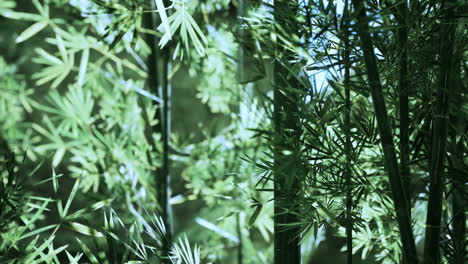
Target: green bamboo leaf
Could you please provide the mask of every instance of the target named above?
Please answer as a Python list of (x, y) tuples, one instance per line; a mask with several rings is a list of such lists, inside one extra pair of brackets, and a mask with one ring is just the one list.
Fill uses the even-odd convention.
[(43, 17), (47, 17), (48, 19), (49, 15), (49, 9), (47, 5), (43, 7), (38, 0), (32, 0), (33, 5), (34, 5), (39, 12)]
[(250, 218), (248, 223), (249, 227), (252, 227), (256, 220), (260, 214), (263, 207), (262, 204), (258, 204), (254, 207), (256, 207), (254, 212)]
[(77, 253), (75, 257), (73, 257), (66, 249), (65, 252), (67, 254), (68, 260), (70, 263), (71, 264), (79, 264), (79, 262), (78, 262), (81, 258), (83, 254), (84, 253)]
[[(170, 23), (171, 32), (166, 32), (163, 36), (158, 44), (160, 48), (162, 48), (167, 44), (171, 37), (170, 33), (173, 32), (177, 31), (177, 30), (180, 26), (182, 22), (183, 16), (183, 14), (181, 10), (178, 10), (172, 14), (168, 19)], [(159, 27), (158, 30), (161, 30)]]
[(70, 67), (67, 67), (63, 68), (61, 73), (58, 77), (58, 78), (53, 81), (51, 85), (51, 88), (55, 89), (56, 88), (59, 86), (68, 75), (70, 71)]
[(46, 59), (46, 61), (39, 61), (41, 62), (43, 62), (49, 65), (60, 65), (64, 63), (61, 60), (47, 52), (44, 49), (40, 48), (36, 48), (35, 51), (45, 59)]
[(206, 228), (215, 232), (221, 236), (234, 242), (235, 243), (239, 243), (239, 238), (232, 234), (222, 229), (216, 225), (202, 218), (198, 217), (195, 220), (196, 223)]
[[(187, 20), (185, 18), (185, 12), (183, 12), (182, 15), (180, 29), (180, 34), (182, 41), (185, 45), (186, 50), (190, 49), (189, 48), (188, 43), (187, 28)], [(191, 26), (189, 25), (188, 25), (189, 28)]]
[(16, 7), (16, 3), (13, 1), (5, 0), (0, 3), (0, 11), (10, 9), (12, 9)]
[(61, 161), (65, 153), (66, 149), (65, 147), (60, 147), (56, 152), (54, 155), (52, 165), (54, 168), (58, 166), (58, 165)]
[(58, 254), (63, 251), (69, 246), (67, 245), (65, 245), (57, 249), (53, 249), (53, 243), (49, 244), (48, 252), (49, 253), (45, 254), (42, 252), (38, 253), (41, 255), (41, 258), (34, 263), (41, 263), (43, 262), (48, 263), (52, 263), (51, 260), (55, 258), (56, 259)]
[(170, 40), (171, 38), (172, 40), (172, 35), (169, 21), (166, 13), (166, 9), (162, 0), (155, 0), (156, 2), (157, 7), (165, 33), (168, 34)]
[(76, 219), (87, 213), (98, 210), (99, 209), (109, 204), (111, 200), (110, 199), (106, 200), (97, 202), (86, 208), (80, 209), (71, 214), (70, 214), (67, 216), (66, 217), (67, 220), (71, 220)]
[(36, 221), (42, 216), (43, 210), (44, 212), (47, 208), (47, 206), (50, 201), (51, 200), (44, 200), (44, 204), (43, 202), (41, 206), (40, 204), (40, 207), (32, 217), (28, 219), (28, 218), (23, 219), (23, 221), (26, 225), (25, 227), (26, 229), (30, 227)]
[(42, 16), (35, 14), (20, 12), (10, 11), (6, 11), (0, 14), (3, 15), (1, 16), (11, 19), (29, 21), (41, 21), (45, 19)]
[(43, 232), (51, 229), (57, 226), (57, 224), (52, 224), (41, 228), (35, 229), (33, 229), (33, 231), (27, 233), (20, 237), (18, 240), (21, 240), (31, 236), (33, 236)]
[(175, 50), (174, 50), (172, 59), (175, 60), (178, 56), (180, 48), (180, 43), (177, 43)]
[(52, 178), (54, 193), (57, 193), (59, 185), (57, 178), (62, 176), (64, 175), (57, 175), (54, 168), (52, 169), (53, 173)]
[(90, 227), (77, 222), (74, 222), (70, 223), (70, 228), (75, 231), (82, 234), (89, 236), (98, 237), (104, 237), (104, 235), (100, 232)]
[(45, 69), (40, 72), (33, 74), (32, 78), (37, 79), (35, 83), (35, 84), (39, 86), (44, 84), (56, 78), (62, 74), (64, 68), (63, 65), (54, 65), (56, 66), (49, 67)]
[(92, 264), (100, 264), (100, 263), (96, 257), (92, 252), (86, 245), (86, 244), (81, 241), (80, 239), (76, 238), (77, 241), (79, 245), (87, 257), (88, 257)]
[(51, 87), (52, 88), (54, 89), (58, 87), (68, 75), (73, 67), (74, 65), (74, 53), (70, 53), (65, 66), (64, 68), (63, 66), (61, 70), (62, 72), (59, 77), (52, 82)]
[[(188, 24), (187, 25), (187, 29), (192, 41), (193, 41), (196, 49), (199, 54), (202, 55), (204, 54), (204, 50), (203, 43), (207, 44), (207, 42), (206, 38), (196, 22), (188, 12), (185, 12), (185, 16), (184, 16)], [(200, 40), (201, 37), (201, 42)]]
[(45, 241), (38, 247), (37, 248), (34, 246), (35, 249), (33, 253), (28, 255), (28, 257), (21, 263), (39, 263), (35, 261), (34, 261), (36, 257), (46, 249), (51, 244), (52, 244), (55, 237), (56, 236), (52, 236)]
[(47, 20), (45, 21), (40, 21), (36, 23), (35, 23), (22, 32), (17, 38), (15, 43), (19, 43), (23, 42), (36, 34), (45, 28), (49, 23), (49, 21)]
[(68, 57), (67, 52), (65, 47), (64, 42), (60, 34), (56, 33), (56, 37), (57, 45), (59, 49), (61, 55), (62, 61), (66, 62), (64, 63), (68, 62)]
[(78, 188), (80, 184), (80, 180), (78, 179), (77, 179), (70, 194), (66, 204), (63, 210), (63, 212), (62, 217), (66, 217), (67, 214), (72, 201), (73, 201), (74, 197), (76, 194), (78, 190)]

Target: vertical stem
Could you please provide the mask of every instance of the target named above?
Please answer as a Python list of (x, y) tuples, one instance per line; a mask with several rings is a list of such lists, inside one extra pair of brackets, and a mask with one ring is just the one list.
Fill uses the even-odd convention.
[(244, 62), (245, 64), (244, 51), (243, 47), (245, 40), (245, 33), (243, 28), (242, 27), (242, 23), (243, 23), (241, 18), (244, 17), (245, 13), (245, 4), (244, 0), (238, 0), (237, 15), (238, 19), (239, 31), (240, 44), (238, 50), (238, 74), (239, 78), (238, 78), (241, 83), (245, 80)]
[(379, 74), (371, 36), (370, 36), (366, 13), (364, 6), (364, 1), (358, 0), (352, 0), (357, 13), (357, 31), (361, 41), (361, 46), (364, 56), (373, 105), (376, 115), (378, 128), (385, 161), (385, 167), (389, 176), (390, 185), (399, 228), (401, 237), (403, 252), (403, 263), (409, 263), (413, 264), (418, 262), (414, 237), (412, 231), (407, 198), (401, 180), (393, 139), (393, 133), (389, 122)]
[(443, 23), (441, 26), (440, 44), (440, 83), (437, 90), (437, 94), (435, 110), (433, 119), (432, 142), (432, 147), (430, 161), (429, 175), (430, 179), (428, 208), (427, 212), (425, 244), (424, 251), (424, 263), (441, 263), (439, 246), (440, 238), (442, 207), (442, 201), (445, 169), (444, 164), (446, 153), (446, 146), (448, 130), (448, 111), (449, 103), (448, 96), (449, 96), (453, 85), (454, 55), (454, 48), (455, 26), (454, 11), (455, 1), (451, 0), (446, 2), (442, 5)]
[[(299, 97), (297, 92), (291, 91), (291, 87), (297, 86), (293, 78), (285, 67), (283, 63), (287, 64), (296, 56), (279, 45), (277, 45), (276, 52), (276, 60), (274, 64), (274, 125), (275, 129), (274, 178), (275, 183), (274, 190), (274, 263), (279, 264), (289, 263), (290, 264), (299, 264), (301, 260), (300, 249), (300, 231), (299, 226), (286, 226), (298, 222), (297, 214), (294, 213), (295, 209), (294, 201), (298, 201), (298, 177), (300, 174), (300, 148), (299, 144), (300, 130), (298, 114), (298, 103)], [(283, 0), (276, 0), (274, 5), (274, 18), (277, 25), (283, 27), (286, 31), (294, 34), (297, 30), (296, 22), (294, 19), (298, 5), (295, 1)]]
[(352, 264), (352, 256), (353, 258), (352, 245), (353, 238), (352, 231), (353, 227), (352, 210), (352, 186), (351, 163), (351, 139), (350, 137), (351, 121), (350, 79), (350, 60), (349, 25), (350, 18), (349, 15), (349, 8), (348, 1), (346, 0), (345, 3), (343, 18), (345, 19), (345, 36), (344, 40), (345, 44), (344, 51), (344, 59), (345, 73), (344, 77), (345, 97), (345, 120), (344, 124), (345, 128), (345, 136), (346, 168), (345, 172), (346, 178), (346, 222), (347, 258), (347, 264)]
[[(162, 103), (157, 103), (157, 117), (159, 120), (158, 124), (154, 126), (154, 130), (161, 134), (162, 144), (162, 163), (161, 167), (156, 169), (155, 176), (157, 200), (160, 206), (160, 212), (157, 213), (163, 218), (166, 229), (166, 238), (163, 242), (163, 249), (162, 256), (168, 256), (172, 241), (173, 232), (172, 209), (170, 203), (170, 174), (169, 145), (170, 137), (171, 101), (171, 86), (168, 77), (171, 65), (170, 60), (169, 48), (165, 48), (164, 52), (158, 50), (158, 40), (153, 34), (147, 34), (146, 40), (151, 50), (147, 60), (148, 72), (148, 85), (150, 91), (157, 94), (162, 99)], [(145, 16), (145, 27), (152, 29), (157, 29), (156, 17), (154, 13), (147, 13)], [(149, 139), (155, 151), (157, 146), (150, 133)], [(150, 1), (150, 7), (154, 10), (156, 9), (154, 1)], [(169, 263), (168, 260), (162, 259), (162, 263)]]
[[(466, 180), (464, 180), (465, 175), (463, 172), (467, 169), (464, 163), (464, 157), (467, 152), (466, 145), (463, 140), (457, 139), (460, 135), (458, 129), (453, 129), (453, 128), (466, 127), (468, 123), (467, 116), (458, 114), (463, 112), (463, 103), (467, 96), (463, 94), (465, 86), (461, 77), (460, 70), (462, 60), (461, 51), (457, 51), (455, 56), (456, 60), (454, 74), (453, 78), (456, 83), (456, 96), (450, 99), (452, 103), (457, 109), (452, 113), (453, 122), (451, 126), (451, 137), (452, 161), (453, 167), (447, 171), (451, 174), (452, 184), (452, 217), (453, 215), (452, 228), (454, 252), (453, 264), (464, 264), (466, 259), (466, 247), (467, 243), (466, 238), (466, 216), (465, 216), (467, 201), (465, 197), (465, 184)], [(458, 31), (454, 34), (457, 35)]]
[(239, 29), (238, 33), (239, 35), (238, 61), (237, 73), (238, 75), (238, 80), (243, 93), (242, 101), (241, 103), (249, 107), (250, 107), (253, 99), (254, 94), (253, 87), (249, 83), (259, 77), (245, 71), (246, 65), (249, 65), (251, 62), (248, 56), (245, 55), (245, 50), (249, 49), (250, 44), (252, 43), (246, 44), (251, 41), (246, 35), (246, 31), (243, 26), (243, 20), (242, 18), (246, 16), (246, 12), (248, 5), (248, 1), (242, 0), (237, 0), (238, 4), (237, 9), (237, 13)]
[(409, 106), (408, 91), (409, 87), (408, 74), (408, 61), (407, 46), (408, 34), (407, 19), (408, 9), (406, 1), (400, 1), (397, 7), (398, 31), (398, 40), (399, 62), (399, 78), (398, 82), (399, 92), (399, 103), (400, 125), (400, 165), (403, 187), (406, 191), (406, 195), (409, 203), (409, 210), (411, 205), (410, 190), (410, 175), (409, 158), (410, 154), (409, 143)]
[[(242, 17), (244, 17), (245, 11), (245, 5), (244, 0), (238, 0), (237, 15), (237, 22), (239, 26), (239, 30), (240, 44), (238, 50), (238, 66), (237, 70), (238, 70), (239, 81), (245, 80), (244, 73), (244, 51), (242, 46), (244, 43), (244, 30), (242, 27)], [(242, 235), (241, 216), (240, 212), (237, 217), (237, 234), (239, 238), (238, 250), (237, 261), (238, 264), (243, 264), (243, 246)], [(247, 98), (247, 102), (251, 98)], [(248, 94), (245, 95), (249, 96)]]
[(238, 248), (237, 263), (239, 264), (243, 264), (243, 238), (242, 234), (241, 217), (241, 213), (239, 213), (238, 215), (237, 213), (237, 218), (236, 225), (237, 233), (239, 240)]
[[(453, 228), (452, 230), (453, 234), (454, 256), (453, 260), (453, 264), (465, 264), (466, 258), (466, 247), (467, 243), (466, 238), (466, 219), (465, 215), (466, 209), (466, 199), (464, 195), (465, 190), (464, 189), (465, 183), (460, 179), (464, 175), (457, 175), (453, 177), (457, 177), (453, 186), (452, 202), (453, 218)], [(458, 171), (453, 173), (459, 173)]]
[(161, 137), (163, 145), (163, 156), (162, 158), (163, 162), (161, 170), (158, 176), (159, 188), (160, 192), (158, 198), (161, 202), (162, 210), (162, 214), (166, 228), (166, 234), (167, 242), (164, 248), (169, 252), (171, 245), (173, 233), (173, 221), (172, 208), (170, 202), (171, 192), (171, 188), (170, 184), (171, 180), (170, 173), (170, 159), (169, 155), (170, 151), (169, 148), (171, 133), (171, 97), (172, 87), (169, 78), (171, 67), (169, 48), (163, 50), (161, 65), (162, 63), (161, 97), (163, 101), (162, 111), (161, 112), (162, 130)]

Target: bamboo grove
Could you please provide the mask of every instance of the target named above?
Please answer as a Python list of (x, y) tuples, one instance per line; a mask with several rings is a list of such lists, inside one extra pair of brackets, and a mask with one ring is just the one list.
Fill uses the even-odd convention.
[(466, 99), (467, 68), (466, 27), (468, 4), (462, 0), (273, 0), (1, 0), (0, 9), (0, 263), (181, 263), (292, 264), (306, 263), (461, 264), (467, 262), (466, 205), (468, 103)]

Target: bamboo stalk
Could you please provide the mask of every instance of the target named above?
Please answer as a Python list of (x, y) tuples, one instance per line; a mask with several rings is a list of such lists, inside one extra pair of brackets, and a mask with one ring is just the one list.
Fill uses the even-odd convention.
[(454, 22), (454, 9), (455, 1), (447, 1), (442, 5), (443, 23), (441, 26), (440, 44), (440, 83), (437, 90), (436, 105), (433, 119), (432, 136), (432, 141), (429, 174), (430, 179), (428, 209), (427, 211), (425, 244), (424, 251), (424, 263), (428, 263), (433, 264), (440, 263), (440, 238), (443, 190), (445, 169), (444, 162), (446, 155), (446, 147), (448, 131), (448, 119), (449, 97), (453, 86), (454, 46), (455, 29)]
[(404, 190), (397, 161), (392, 131), (389, 121), (378, 70), (371, 36), (370, 36), (366, 13), (364, 6), (364, 1), (357, 0), (353, 0), (353, 4), (356, 10), (358, 22), (357, 25), (357, 31), (361, 41), (361, 47), (363, 51), (372, 100), (377, 119), (377, 123), (383, 151), (386, 170), (389, 176), (390, 185), (398, 223), (402, 243), (403, 255), (403, 263), (418, 263), (415, 243), (410, 220), (408, 204), (406, 194)]
[[(157, 200), (160, 206), (160, 210), (158, 213), (163, 219), (166, 229), (166, 235), (163, 241), (163, 249), (162, 256), (168, 256), (172, 244), (173, 230), (172, 209), (170, 203), (170, 172), (169, 145), (171, 129), (170, 123), (171, 115), (171, 85), (168, 77), (171, 65), (170, 62), (170, 56), (168, 47), (162, 51), (158, 50), (158, 40), (153, 34), (146, 34), (146, 40), (150, 48), (151, 52), (147, 59), (148, 75), (148, 85), (150, 91), (157, 94), (162, 99), (162, 103), (157, 103), (157, 117), (160, 121), (152, 128), (157, 132), (161, 134), (162, 147), (162, 166), (155, 170), (155, 176)], [(152, 29), (157, 29), (156, 17), (154, 13), (147, 13), (145, 16), (145, 26)], [(156, 151), (156, 145), (150, 132), (148, 139)], [(150, 6), (152, 10), (156, 10), (154, 1), (150, 1)], [(169, 259), (163, 259), (161, 263), (169, 263)]]
[[(298, 197), (298, 184), (297, 177), (299, 176), (300, 160), (297, 155), (300, 151), (299, 144), (300, 130), (298, 114), (298, 102), (299, 98), (297, 93), (290, 90), (289, 87), (296, 86), (294, 79), (278, 58), (274, 64), (274, 115), (273, 119), (275, 131), (274, 166), (274, 181), (275, 181), (274, 192), (274, 264), (298, 264), (301, 262), (300, 243), (300, 230), (299, 226), (286, 226), (298, 222), (298, 218), (292, 201), (297, 201)], [(274, 6), (274, 15), (275, 23), (281, 26), (292, 33), (297, 32), (294, 21), (291, 21), (291, 15), (296, 13), (297, 4), (295, 1), (281, 0), (276, 0)], [(285, 63), (294, 58), (293, 54), (277, 44), (276, 56), (284, 59)]]
[(173, 219), (172, 208), (170, 203), (171, 189), (170, 162), (169, 153), (170, 155), (171, 120), (171, 97), (172, 87), (169, 78), (169, 72), (171, 68), (169, 48), (163, 50), (161, 65), (162, 63), (161, 97), (163, 101), (163, 105), (161, 113), (162, 129), (161, 138), (163, 145), (163, 164), (158, 178), (160, 194), (159, 194), (158, 199), (163, 207), (162, 210), (162, 215), (166, 228), (166, 235), (167, 241), (164, 247), (169, 252), (171, 246), (173, 234)]
[(350, 135), (351, 123), (351, 110), (350, 87), (350, 54), (349, 25), (350, 27), (349, 6), (348, 1), (346, 0), (345, 3), (345, 10), (343, 16), (345, 20), (345, 36), (344, 40), (345, 44), (344, 51), (344, 61), (345, 73), (344, 77), (345, 97), (345, 120), (344, 124), (345, 128), (345, 141), (346, 163), (345, 173), (346, 177), (346, 223), (347, 259), (347, 264), (352, 264), (353, 252), (353, 248), (352, 244), (353, 240), (353, 236), (352, 232), (353, 230), (352, 207), (352, 195), (351, 154), (351, 139)]
[(466, 247), (467, 243), (466, 238), (466, 219), (465, 215), (466, 209), (466, 200), (464, 196), (464, 188), (465, 184), (462, 180), (458, 179), (464, 176), (458, 174), (456, 179), (453, 185), (452, 204), (453, 226), (452, 233), (453, 231), (453, 241), (454, 249), (453, 264), (465, 264), (466, 258)]
[[(403, 187), (406, 191), (406, 195), (408, 199), (409, 207), (411, 209), (410, 188), (410, 174), (409, 159), (410, 155), (409, 140), (409, 106), (408, 91), (409, 87), (408, 72), (408, 56), (407, 52), (408, 30), (407, 22), (408, 12), (407, 1), (400, 1), (397, 7), (398, 31), (398, 40), (399, 62), (399, 78), (398, 82), (399, 94), (399, 106), (400, 128), (400, 169), (403, 183)], [(410, 216), (411, 218), (411, 211)]]
[[(456, 129), (454, 129), (451, 136), (452, 148), (453, 149), (452, 168), (448, 170), (453, 181), (452, 188), (452, 214), (453, 218), (452, 223), (452, 228), (454, 252), (453, 261), (454, 264), (464, 264), (466, 259), (466, 248), (467, 244), (466, 237), (466, 216), (465, 216), (467, 201), (465, 198), (465, 184), (463, 171), (466, 171), (466, 166), (463, 161), (465, 153), (467, 153), (467, 150), (463, 141), (461, 140), (457, 141), (458, 134)], [(457, 95), (451, 101), (453, 105), (457, 107), (456, 114), (453, 119), (453, 126), (449, 127), (466, 127), (467, 122), (466, 115), (458, 115), (463, 112), (463, 103), (465, 99), (463, 93), (465, 87), (460, 75), (460, 69), (462, 58), (460, 50), (458, 55), (457, 52), (455, 58), (456, 60), (454, 74), (453, 78), (456, 83)], [(457, 35), (458, 31), (454, 34)]]
[(239, 264), (243, 264), (243, 238), (241, 222), (241, 215), (239, 212), (237, 215), (236, 223), (237, 235), (239, 239), (238, 249), (237, 256), (237, 263)]

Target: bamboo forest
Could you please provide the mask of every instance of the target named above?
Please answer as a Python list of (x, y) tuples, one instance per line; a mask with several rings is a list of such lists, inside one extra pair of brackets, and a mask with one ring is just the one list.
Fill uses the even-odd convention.
[(0, 264), (29, 264), (44, 263), (137, 264), (468, 264), (467, 246), (468, 114), (467, 86), (468, 80), (467, 0), (0, 0)]

